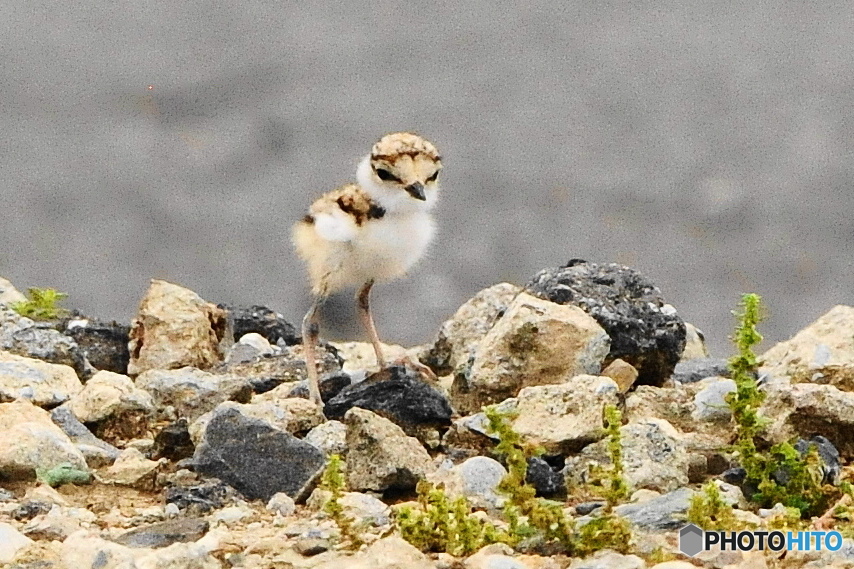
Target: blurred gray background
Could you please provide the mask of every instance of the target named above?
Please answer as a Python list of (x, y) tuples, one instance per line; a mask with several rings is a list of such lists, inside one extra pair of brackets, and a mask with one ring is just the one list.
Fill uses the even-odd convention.
[[(319, 194), (354, 178), (355, 165), (383, 133), (412, 128), (434, 141), (445, 158), (437, 244), (408, 279), (376, 288), (375, 313), (383, 340), (413, 345), (433, 338), (441, 322), (479, 289), (504, 280), (524, 284), (537, 270), (576, 258), (629, 264), (649, 276), (684, 318), (705, 331), (714, 355), (728, 356), (731, 313), (742, 292), (757, 291), (768, 301), (765, 347), (794, 333), (838, 303), (854, 303), (852, 272), (854, 147), (854, 11), (848, 1), (832, 2), (427, 2), (421, 3), (228, 0), (163, 2), (4, 0), (0, 6), (0, 240), (0, 273), (23, 291), (29, 286), (54, 287), (70, 294), (67, 305), (94, 316), (129, 321), (152, 276), (180, 283), (213, 302), (267, 304), (297, 323), (309, 302), (304, 272), (289, 243), (290, 226)], [(361, 338), (349, 294), (328, 305), (325, 336)]]

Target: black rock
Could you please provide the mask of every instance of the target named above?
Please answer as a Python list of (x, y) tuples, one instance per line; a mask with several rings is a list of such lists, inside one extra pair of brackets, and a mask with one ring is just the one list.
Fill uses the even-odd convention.
[(78, 315), (62, 321), (59, 331), (74, 339), (77, 344), (91, 365), (98, 370), (105, 370), (127, 375), (127, 369), (130, 356), (128, 348), (130, 326), (118, 323), (114, 321), (107, 323)]
[(195, 448), (190, 436), (188, 429), (188, 423), (185, 418), (181, 418), (163, 428), (155, 437), (152, 452), (152, 458), (156, 460), (163, 457), (176, 462), (182, 459), (190, 457), (194, 454)]
[(527, 462), (528, 466), (526, 478), (527, 482), (534, 486), (539, 496), (552, 496), (565, 493), (566, 489), (564, 476), (560, 472), (555, 470), (543, 459), (539, 457), (530, 457)]
[(325, 404), (324, 410), (326, 417), (340, 420), (351, 407), (357, 407), (374, 412), (400, 425), (422, 425), (439, 426), (450, 425), (451, 421), (452, 409), (448, 400), (444, 395), (420, 379), (420, 375), (416, 370), (400, 365), (395, 365), (375, 373), (359, 383), (346, 387), (337, 395)]
[(673, 381), (680, 383), (692, 383), (700, 381), (706, 378), (715, 376), (724, 377), (731, 377), (727, 360), (718, 358), (699, 358), (695, 359), (682, 361), (676, 364), (672, 377)]
[(574, 260), (564, 267), (547, 269), (538, 273), (525, 287), (531, 294), (561, 304), (578, 306), (590, 314), (611, 337), (611, 349), (604, 366), (618, 357), (634, 366), (639, 371), (638, 384), (660, 385), (671, 376), (686, 344), (686, 328), (684, 322), (671, 307), (667, 307), (659, 289), (650, 281), (634, 269), (616, 264), (600, 264)]
[(235, 499), (236, 493), (233, 488), (219, 480), (210, 480), (194, 486), (185, 487), (181, 486), (174, 486), (166, 488), (164, 498), (166, 504), (174, 503), (179, 509), (184, 510), (193, 515), (201, 515), (223, 507)]
[[(319, 385), (322, 401), (328, 401), (334, 398), (345, 388), (352, 384), (352, 380), (350, 375), (342, 371), (333, 373), (324, 376), (319, 379)], [(300, 382), (300, 384), (294, 387), (289, 393), (289, 397), (299, 397), (309, 399), (309, 391), (306, 382)]]
[(295, 345), (301, 343), (301, 339), (294, 326), (285, 320), (282, 315), (266, 307), (257, 305), (246, 307), (228, 307), (220, 304), (220, 308), (224, 308), (228, 311), (233, 330), (233, 334), (235, 341), (247, 333), (258, 333), (267, 339), (271, 344), (276, 345), (280, 340), (287, 345)]
[(732, 485), (741, 486), (744, 482), (746, 478), (746, 469), (738, 467), (728, 469), (719, 476), (725, 482)]
[(174, 543), (185, 543), (195, 541), (203, 537), (208, 532), (209, 523), (203, 519), (193, 518), (180, 518), (133, 529), (115, 538), (114, 542), (130, 547), (160, 548), (168, 546)]
[(18, 521), (27, 521), (39, 515), (48, 513), (52, 508), (52, 504), (40, 501), (30, 500), (19, 505), (11, 514), (12, 518)]
[(322, 451), (290, 434), (274, 428), (263, 421), (243, 415), (238, 409), (222, 409), (214, 413), (194, 454), (195, 469), (198, 473), (219, 478), (236, 489), (249, 499), (269, 500), (275, 493), (284, 492), (296, 500), (304, 499), (325, 464), (325, 457)]
[(803, 456), (807, 454), (810, 446), (816, 446), (818, 454), (822, 462), (822, 466), (823, 476), (822, 483), (834, 485), (838, 483), (841, 468), (840, 455), (835, 446), (826, 438), (820, 435), (815, 435), (808, 441), (804, 439), (799, 439), (795, 445), (795, 449)]

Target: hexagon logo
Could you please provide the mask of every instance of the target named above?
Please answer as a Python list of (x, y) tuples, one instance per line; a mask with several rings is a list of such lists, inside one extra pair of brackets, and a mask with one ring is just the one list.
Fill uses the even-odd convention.
[(698, 555), (703, 549), (703, 543), (704, 533), (702, 529), (694, 524), (690, 524), (683, 527), (679, 533), (679, 550), (684, 554), (690, 557)]

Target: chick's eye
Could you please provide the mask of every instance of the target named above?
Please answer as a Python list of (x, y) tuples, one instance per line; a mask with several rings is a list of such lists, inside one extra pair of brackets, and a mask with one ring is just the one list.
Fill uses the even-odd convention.
[(431, 176), (426, 179), (427, 182), (435, 182), (437, 179), (439, 172), (439, 170), (436, 170)]
[(376, 169), (376, 173), (379, 178), (384, 181), (399, 181), (397, 177), (388, 170), (379, 168)]

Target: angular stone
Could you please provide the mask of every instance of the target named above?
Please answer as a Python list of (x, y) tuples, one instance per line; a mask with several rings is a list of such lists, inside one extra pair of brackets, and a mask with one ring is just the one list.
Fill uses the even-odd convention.
[(66, 365), (49, 363), (35, 359), (17, 355), (4, 351), (0, 351), (0, 401), (11, 401), (19, 398), (28, 400), (39, 406), (54, 406), (64, 402), (84, 388), (74, 370)]
[(303, 440), (308, 443), (320, 449), (327, 455), (336, 454), (342, 455), (346, 453), (346, 426), (339, 421), (334, 420), (330, 420), (315, 427), (307, 433)]
[(803, 383), (790, 385), (784, 382), (766, 385), (767, 397), (758, 412), (771, 420), (766, 430), (768, 439), (775, 443), (787, 441), (797, 437), (808, 439), (819, 432), (837, 447), (843, 459), (850, 460), (854, 457), (854, 393), (841, 390), (831, 385), (822, 385)]
[(638, 377), (638, 371), (630, 364), (621, 359), (617, 359), (613, 361), (601, 371), (600, 375), (612, 378), (617, 384), (621, 393), (626, 393), (634, 384)]
[(731, 419), (732, 413), (726, 401), (726, 396), (736, 390), (736, 384), (732, 379), (720, 378), (708, 378), (700, 384), (704, 386), (694, 397), (695, 410), (692, 414), (692, 418), (697, 421), (711, 421), (726, 422)]
[(680, 362), (686, 362), (695, 359), (709, 358), (709, 353), (705, 343), (705, 336), (703, 332), (690, 323), (686, 322), (686, 344), (681, 355)]
[(391, 536), (380, 539), (365, 549), (352, 557), (341, 557), (315, 565), (313, 569), (435, 569), (435, 566), (428, 557), (413, 546), (399, 537)]
[(149, 288), (142, 300), (137, 315), (132, 322), (129, 347), (131, 357), (128, 367), (128, 374), (137, 375), (151, 369), (173, 369), (189, 366), (206, 369), (222, 362), (222, 355), (219, 345), (226, 331), (226, 314), (224, 310), (203, 300), (195, 293), (185, 288), (161, 280), (153, 279)]
[(671, 377), (673, 382), (684, 384), (698, 382), (709, 377), (730, 377), (730, 372), (727, 360), (719, 358), (712, 358), (707, 357), (681, 361), (677, 364)]
[(611, 550), (600, 550), (591, 556), (583, 559), (575, 559), (568, 569), (646, 569), (647, 565), (643, 559), (635, 555), (624, 555)]
[(795, 382), (808, 382), (834, 385), (843, 391), (854, 391), (854, 307), (842, 305), (838, 305), (802, 330), (789, 340), (777, 344), (762, 355), (763, 371), (775, 377), (788, 376)]
[(36, 469), (50, 469), (66, 463), (79, 470), (88, 470), (83, 456), (62, 430), (52, 422), (49, 413), (23, 400), (0, 404), (0, 433), (4, 433), (0, 440), (0, 476), (15, 479), (32, 478), (35, 474)]
[(32, 544), (32, 540), (23, 535), (11, 525), (6, 523), (0, 522), (0, 563), (10, 563), (15, 557), (20, 550)]
[(325, 465), (325, 458), (321, 451), (289, 434), (274, 428), (266, 422), (242, 414), (238, 409), (227, 408), (215, 411), (194, 454), (195, 470), (201, 474), (218, 478), (234, 487), (249, 499), (269, 500), (276, 492), (284, 492), (298, 501), (309, 493), (311, 485), (322, 471)]
[(625, 518), (634, 525), (642, 529), (657, 530), (671, 530), (680, 528), (685, 522), (685, 514), (690, 506), (691, 497), (696, 493), (688, 488), (681, 488), (641, 503), (633, 503), (620, 505), (615, 508), (615, 513)]
[(167, 487), (164, 493), (164, 500), (167, 505), (176, 505), (180, 510), (184, 510), (190, 515), (204, 515), (213, 510), (220, 509), (236, 498), (237, 494), (232, 487), (218, 480), (214, 480), (191, 486), (175, 486)]
[(288, 345), (301, 344), (301, 338), (293, 325), (284, 319), (282, 315), (264, 306), (256, 305), (245, 307), (229, 307), (221, 305), (219, 306), (228, 310), (228, 317), (233, 330), (233, 337), (238, 339), (249, 333), (256, 333), (261, 335), (271, 344), (275, 345), (281, 343)]
[(15, 288), (11, 282), (4, 278), (0, 277), (0, 305), (5, 305), (7, 306), (13, 303), (27, 301), (26, 297)]
[(347, 412), (343, 420), (347, 428), (347, 478), (349, 487), (354, 490), (368, 490), (381, 491), (392, 488), (397, 489), (411, 489), (433, 469), (432, 460), (427, 452), (417, 439), (407, 436), (399, 426), (369, 411), (354, 407)]
[(437, 375), (445, 375), (451, 373), (461, 364), (466, 364), (473, 354), (479, 343), (504, 313), (522, 288), (508, 283), (500, 283), (479, 292), (459, 308), (452, 318), (443, 324), (433, 345), (423, 357), (422, 361), (433, 369)]
[(603, 409), (606, 404), (617, 404), (619, 391), (615, 382), (610, 378), (586, 375), (577, 375), (569, 383), (524, 388), (519, 394), (516, 406), (517, 417), (512, 422), (513, 429), (520, 434), (526, 443), (543, 447), (547, 454), (564, 455), (576, 452), (603, 437)]
[[(366, 370), (372, 372), (380, 371), (377, 365), (376, 356), (372, 343), (366, 342), (334, 342), (330, 344), (336, 349), (338, 354), (343, 360), (342, 370), (348, 373), (362, 372)], [(387, 344), (381, 344), (384, 357), (388, 361), (396, 361), (408, 356), (408, 350), (402, 346)]]
[(155, 408), (151, 396), (147, 391), (138, 388), (130, 378), (126, 376), (107, 371), (99, 371), (85, 384), (84, 388), (69, 401), (69, 407), (73, 414), (83, 423), (95, 423), (111, 417), (121, 417), (133, 413), (144, 415), (152, 414)]
[(94, 371), (81, 349), (73, 339), (64, 335), (52, 327), (54, 323), (42, 322), (36, 322), (20, 315), (12, 310), (0, 306), (0, 350), (6, 350), (17, 355), (28, 357), (56, 364), (69, 366), (83, 379), (88, 378)]
[(174, 543), (183, 543), (195, 541), (201, 538), (208, 532), (209, 524), (206, 520), (195, 518), (179, 518), (132, 529), (116, 537), (113, 541), (122, 545), (137, 548), (159, 548), (168, 546)]
[(124, 449), (116, 460), (103, 474), (102, 481), (108, 483), (143, 488), (148, 488), (152, 487), (157, 474), (165, 462), (165, 458), (157, 461), (148, 460), (137, 448), (131, 448)]
[(74, 340), (90, 364), (97, 370), (104, 370), (126, 375), (130, 356), (128, 348), (130, 326), (113, 321), (105, 322), (92, 318), (76, 316), (62, 322), (60, 331)]
[(244, 416), (261, 420), (277, 429), (291, 434), (304, 433), (323, 422), (323, 416), (318, 406), (307, 400), (298, 398), (282, 399), (279, 403), (268, 401), (244, 404), (228, 401), (219, 405), (212, 411), (200, 417), (190, 425), (189, 432), (192, 440), (197, 446), (202, 439), (204, 432), (212, 418), (228, 409), (236, 410)]
[[(678, 432), (666, 421), (659, 419), (647, 419), (634, 423), (630, 423), (621, 427), (622, 456), (624, 467), (624, 478), (632, 489), (650, 489), (662, 492), (668, 492), (687, 485), (690, 456)], [(603, 440), (584, 449), (579, 455), (567, 459), (565, 470), (568, 485), (575, 486), (586, 482), (590, 464), (609, 468), (611, 463), (607, 448), (607, 441)]]
[(165, 370), (149, 370), (136, 377), (136, 385), (151, 394), (155, 406), (160, 409), (169, 406), (174, 408), (177, 416), (191, 421), (212, 410), (223, 401), (234, 400), (248, 401), (251, 394), (251, 387), (247, 379), (230, 374), (223, 375), (210, 373), (191, 367), (184, 367), (179, 369)]
[(535, 275), (525, 288), (533, 294), (560, 304), (571, 304), (581, 308), (595, 319), (610, 336), (611, 343), (607, 363), (619, 357), (634, 366), (639, 372), (638, 383), (660, 385), (669, 378), (686, 345), (686, 329), (684, 321), (678, 316), (672, 306), (666, 304), (658, 288), (649, 280), (633, 269), (615, 264), (599, 264), (573, 259), (566, 266), (546, 269)]
[(665, 388), (643, 385), (638, 387), (627, 396), (624, 417), (630, 422), (648, 418), (658, 418), (666, 420), (683, 431), (693, 431), (696, 427), (696, 421), (690, 417), (695, 408), (691, 393), (684, 389)]
[(508, 471), (498, 462), (491, 458), (483, 456), (475, 456), (449, 469), (440, 469), (428, 477), (429, 482), (437, 485), (441, 484), (450, 496), (464, 496), (474, 508), (483, 509), (493, 513), (499, 513), (506, 499), (497, 492), (498, 485)]
[(443, 394), (420, 379), (419, 373), (410, 367), (394, 365), (370, 376), (362, 382), (346, 387), (337, 395), (326, 403), (324, 410), (327, 417), (337, 419), (343, 418), (349, 409), (356, 407), (372, 411), (401, 425), (423, 425), (442, 426), (450, 424), (452, 409), (447, 399)]
[(88, 428), (79, 421), (69, 408), (68, 402), (51, 411), (51, 419), (70, 439), (74, 443), (84, 456), (88, 465), (93, 468), (112, 464), (120, 453), (119, 449), (95, 436)]
[(527, 461), (528, 467), (526, 481), (536, 489), (538, 496), (543, 496), (548, 497), (558, 495), (565, 493), (566, 489), (564, 477), (561, 472), (557, 471), (545, 460), (539, 457), (529, 457)]
[(461, 366), (455, 375), (450, 397), (454, 408), (463, 413), (477, 412), (482, 406), (495, 403), (516, 395), (522, 387), (562, 383), (577, 375), (598, 373), (609, 350), (609, 337), (596, 321), (577, 307), (561, 305), (520, 292), (507, 308), (505, 312), (479, 343), (473, 355), (471, 366)]
[[(230, 362), (215, 369), (217, 373), (231, 374), (244, 378), (249, 381), (255, 393), (265, 393), (283, 384), (306, 381), (306, 369), (302, 345), (281, 347), (281, 354), (258, 358), (245, 362)], [(321, 377), (339, 372), (341, 368), (341, 360), (334, 348), (324, 342), (318, 346), (317, 355), (318, 370)]]

